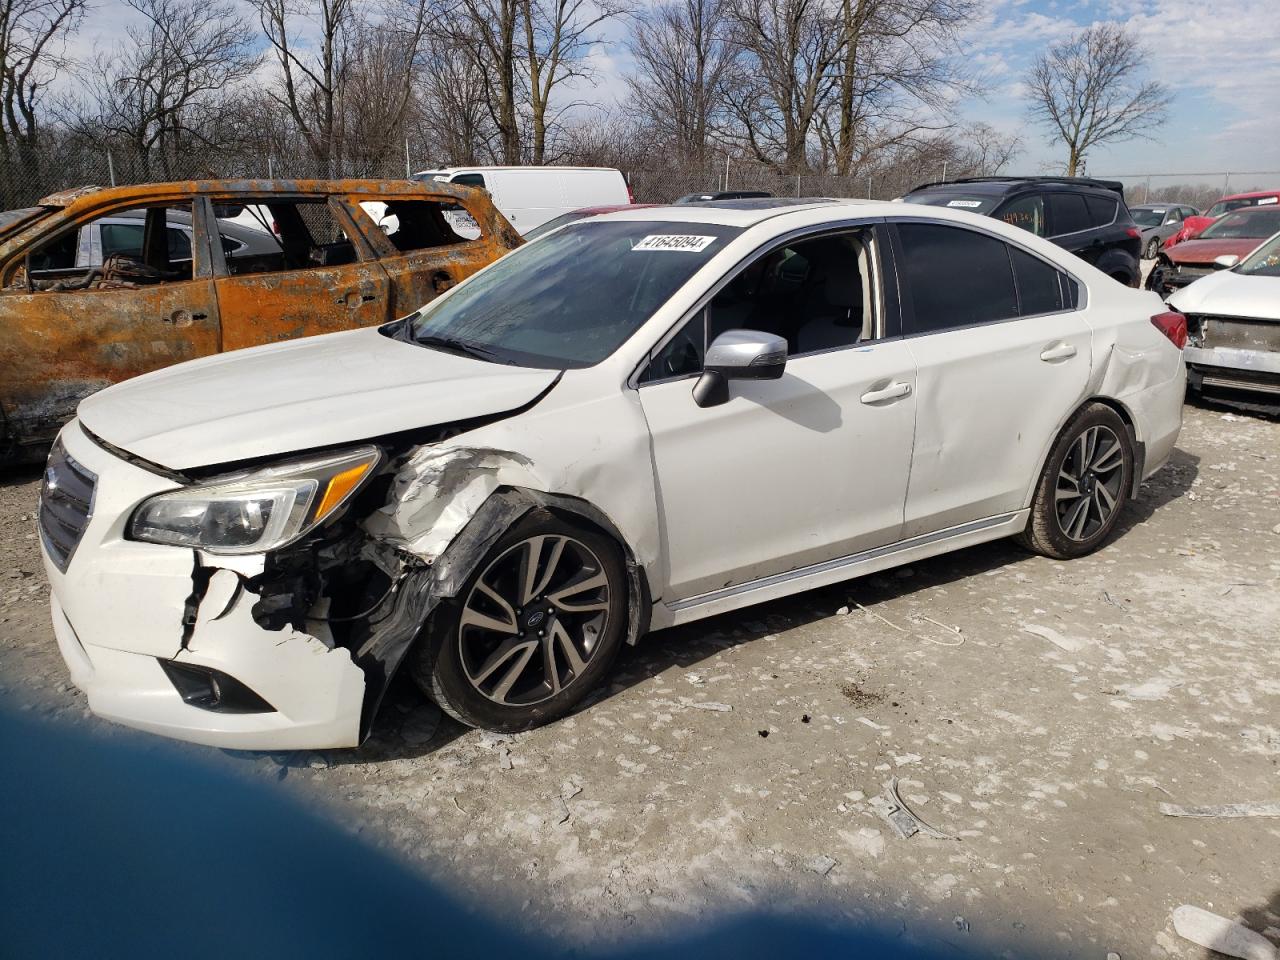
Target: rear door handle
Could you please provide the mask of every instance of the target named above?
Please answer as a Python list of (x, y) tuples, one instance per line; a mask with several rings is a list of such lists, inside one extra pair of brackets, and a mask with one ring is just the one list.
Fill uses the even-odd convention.
[(1041, 361), (1050, 362), (1069, 359), (1077, 355), (1077, 350), (1073, 345), (1062, 342), (1047, 347), (1040, 354)]
[(860, 399), (863, 404), (874, 404), (906, 397), (912, 392), (910, 384), (903, 382), (895, 382), (881, 389), (873, 390), (863, 394)]

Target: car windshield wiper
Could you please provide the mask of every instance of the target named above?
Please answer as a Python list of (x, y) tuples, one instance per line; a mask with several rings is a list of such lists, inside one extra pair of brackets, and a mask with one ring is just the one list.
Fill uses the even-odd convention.
[(474, 342), (451, 337), (447, 337), (429, 334), (411, 335), (412, 341), (420, 345), (435, 348), (486, 361), (508, 364), (513, 362), (509, 359), (504, 357), (496, 351)]

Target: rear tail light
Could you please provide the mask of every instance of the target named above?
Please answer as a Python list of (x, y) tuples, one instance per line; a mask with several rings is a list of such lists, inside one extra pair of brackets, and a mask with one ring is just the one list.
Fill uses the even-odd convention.
[(1141, 239), (1141, 231), (1135, 227), (1130, 227), (1126, 229), (1126, 235), (1131, 238), (1136, 239)]
[(1185, 347), (1188, 337), (1187, 319), (1184, 315), (1175, 311), (1168, 311), (1151, 317), (1152, 324), (1162, 333), (1180, 350)]
[(628, 204), (635, 204), (636, 202), (631, 188), (629, 182), (626, 185), (628, 200)]

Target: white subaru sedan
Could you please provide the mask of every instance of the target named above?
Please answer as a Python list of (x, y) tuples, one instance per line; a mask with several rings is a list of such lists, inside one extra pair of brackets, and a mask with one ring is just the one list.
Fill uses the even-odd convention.
[(400, 322), (199, 359), (120, 384), (86, 399), (50, 454), (39, 515), (57, 644), (96, 714), (155, 733), (226, 747), (276, 749), (356, 746), (367, 734), (390, 679), (403, 665), (442, 708), (466, 724), (512, 732), (561, 718), (599, 684), (622, 646), (656, 630), (1005, 536), (1054, 559), (1081, 557), (1106, 542), (1134, 489), (1168, 459), (1181, 427), (1186, 322), (1151, 293), (1126, 288), (1053, 244), (993, 219), (942, 208), (883, 203), (767, 199), (635, 210), (573, 223), (515, 251)]

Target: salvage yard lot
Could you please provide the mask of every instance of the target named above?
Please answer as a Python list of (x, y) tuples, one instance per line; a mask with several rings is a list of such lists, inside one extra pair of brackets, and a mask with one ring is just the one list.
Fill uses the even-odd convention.
[[(1197, 805), (1280, 800), (1280, 422), (1191, 406), (1172, 463), (1144, 486), (1111, 545), (1080, 561), (1053, 563), (1002, 541), (654, 635), (624, 654), (605, 694), (566, 721), (513, 737), (469, 731), (441, 717), (405, 683), (397, 687), (368, 744), (356, 751), (259, 756), (148, 741), (157, 750), (181, 749), (293, 790), (503, 918), (581, 942), (611, 941), (718, 911), (799, 906), (884, 923), (926, 943), (987, 944), (1021, 953), (1038, 942), (1072, 957), (1199, 957), (1201, 950), (1174, 937), (1168, 913), (1184, 902), (1236, 917), (1280, 940), (1280, 819), (1200, 820), (1163, 816), (1160, 802)], [(102, 738), (134, 735), (89, 717), (54, 647), (34, 528), (38, 479), (30, 472), (0, 481), (0, 699)], [(870, 803), (894, 776), (907, 807), (950, 839), (897, 836)]]

